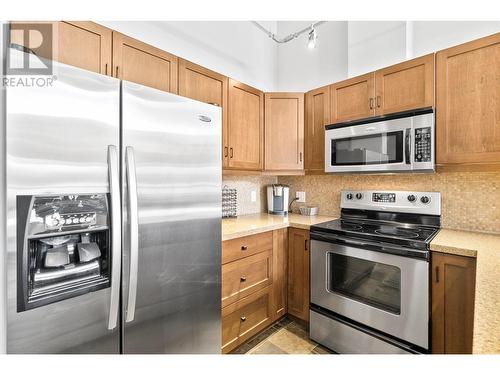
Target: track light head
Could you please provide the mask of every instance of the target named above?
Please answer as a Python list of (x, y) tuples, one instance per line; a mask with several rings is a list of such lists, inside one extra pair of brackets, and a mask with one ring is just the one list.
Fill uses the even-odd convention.
[(316, 30), (313, 25), (311, 25), (311, 29), (308, 35), (308, 39), (307, 46), (309, 49), (314, 49), (316, 46), (317, 38), (317, 34)]

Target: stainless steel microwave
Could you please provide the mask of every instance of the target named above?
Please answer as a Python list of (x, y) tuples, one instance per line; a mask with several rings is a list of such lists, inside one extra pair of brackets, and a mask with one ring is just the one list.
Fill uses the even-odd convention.
[(401, 113), (382, 117), (326, 126), (325, 137), (325, 173), (344, 173), (421, 172), (433, 172), (435, 168), (435, 128), (434, 113), (432, 109)]

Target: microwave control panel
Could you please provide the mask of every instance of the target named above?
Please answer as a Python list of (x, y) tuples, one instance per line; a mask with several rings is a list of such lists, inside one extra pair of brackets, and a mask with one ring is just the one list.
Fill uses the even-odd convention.
[(424, 127), (415, 129), (415, 149), (414, 156), (415, 162), (430, 162), (432, 158), (431, 151), (432, 147), (431, 146), (431, 127)]

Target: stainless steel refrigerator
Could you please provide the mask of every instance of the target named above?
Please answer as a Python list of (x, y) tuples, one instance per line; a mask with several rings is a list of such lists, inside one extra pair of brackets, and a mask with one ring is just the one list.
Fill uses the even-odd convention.
[[(219, 353), (221, 344), (220, 312), (221, 252), (221, 110), (217, 107), (62, 64), (54, 63), (52, 85), (8, 87), (6, 91), (7, 273), (7, 353)], [(11, 50), (12, 59), (22, 59), (26, 54)]]

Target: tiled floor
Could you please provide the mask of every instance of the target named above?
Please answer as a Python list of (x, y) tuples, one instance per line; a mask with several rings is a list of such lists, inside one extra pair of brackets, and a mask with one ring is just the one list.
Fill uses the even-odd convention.
[(298, 322), (286, 317), (271, 326), (249, 341), (233, 351), (231, 354), (330, 354), (331, 352), (322, 346), (310, 340), (307, 327)]

